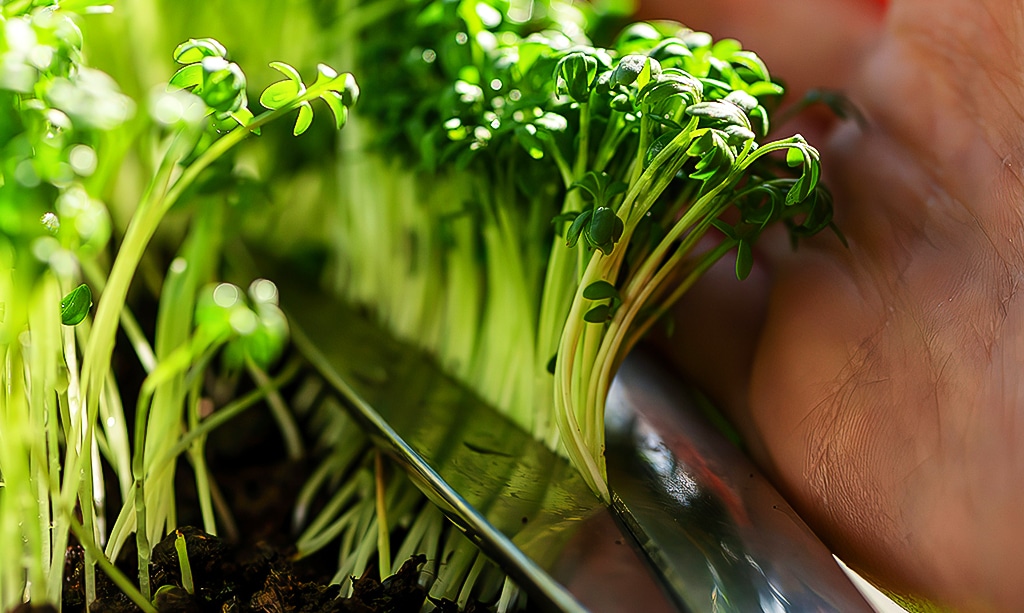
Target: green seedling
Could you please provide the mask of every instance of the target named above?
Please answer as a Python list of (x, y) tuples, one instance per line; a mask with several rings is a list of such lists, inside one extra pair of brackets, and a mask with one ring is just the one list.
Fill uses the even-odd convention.
[(75, 326), (82, 322), (88, 314), (89, 310), (92, 305), (92, 292), (86, 284), (81, 284), (65, 296), (61, 301), (60, 307), (61, 313), (61, 323), (68, 326)]
[(184, 534), (179, 530), (176, 531), (175, 548), (178, 557), (182, 581), (182, 586), (188, 594), (195, 594), (192, 572), (187, 551), (187, 546)]
[[(64, 559), (72, 531), (84, 549), (84, 590), (87, 604), (96, 599), (97, 564), (144, 610), (153, 610), (148, 579), (149, 544), (176, 525), (173, 472), (177, 455), (186, 452), (195, 470), (205, 528), (214, 531), (213, 501), (202, 448), (207, 432), (225, 418), (207, 419), (202, 410), (204, 374), (218, 353), (237, 370), (245, 366), (260, 372), (274, 364), (288, 338), (283, 317), (263, 285), (253, 286), (251, 316), (225, 334), (214, 334), (192, 320), (199, 289), (216, 278), (220, 241), (227, 224), (223, 202), (212, 204), (202, 199), (215, 174), (230, 174), (230, 155), (236, 146), (278, 118), (296, 116), (295, 134), (309, 130), (316, 99), (330, 108), (333, 126), (341, 128), (359, 92), (352, 77), (320, 65), (314, 82), (304, 85), (296, 72), (277, 62), (274, 66), (286, 74), (288, 85), (273, 84), (264, 90), (265, 112), (249, 111), (246, 76), (213, 39), (189, 40), (174, 51), (180, 67), (167, 91), (153, 95), (149, 104), (141, 104), (121, 93), (113, 79), (84, 63), (84, 36), (77, 13), (105, 12), (97, 1), (4, 3), (0, 20), (0, 316), (0, 433), (0, 610), (14, 609), (25, 600), (38, 606), (62, 602)], [(158, 284), (163, 289), (152, 345), (126, 303), (149, 246), (169, 211), (199, 202), (181, 254)], [(137, 406), (122, 399), (110, 365), (119, 329), (124, 330), (147, 376)], [(135, 589), (110, 563), (133, 531), (139, 544), (139, 586)], [(113, 224), (102, 195), (132, 193), (136, 188), (131, 179), (116, 190), (112, 182), (120, 175), (132, 176), (143, 190), (134, 206), (121, 211), (120, 224)], [(125, 504), (109, 532), (107, 524), (106, 489), (117, 491)], [(275, 396), (279, 378), (265, 377), (258, 397)], [(118, 168), (129, 150), (143, 151), (140, 164)], [(123, 405), (136, 408), (134, 436), (129, 436)], [(108, 250), (108, 240), (128, 222), (115, 250)], [(145, 56), (140, 41), (120, 54)], [(117, 483), (104, 483), (112, 473)]]
[[(757, 236), (770, 224), (784, 224), (795, 239), (831, 227), (831, 198), (819, 184), (819, 153), (799, 136), (768, 140), (769, 113), (783, 92), (760, 59), (735, 40), (720, 40), (667, 22), (631, 24), (610, 44), (598, 45), (585, 35), (600, 19), (585, 7), (554, 0), (539, 4), (527, 22), (505, 15), (501, 3), (473, 0), (450, 9), (444, 3), (425, 0), (390, 14), (411, 38), (393, 38), (380, 28), (367, 28), (350, 48), (352, 65), (365, 68), (364, 95), (389, 104), (365, 104), (353, 118), (360, 128), (348, 133), (349, 150), (375, 152), (343, 163), (345, 185), (339, 231), (339, 291), (374, 310), (395, 332), (434, 353), (442, 364), (539, 439), (565, 452), (600, 498), (609, 500), (604, 465), (604, 402), (614, 373), (627, 353), (712, 263), (735, 251), (737, 278), (750, 275)], [(401, 66), (399, 71), (372, 70), (380, 61)]]

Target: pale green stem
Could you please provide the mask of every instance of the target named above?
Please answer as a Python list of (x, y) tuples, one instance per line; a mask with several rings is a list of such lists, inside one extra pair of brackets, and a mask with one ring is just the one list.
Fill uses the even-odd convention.
[(194, 594), (195, 591), (194, 586), (190, 563), (187, 551), (187, 544), (183, 533), (177, 531), (175, 541), (175, 548), (178, 558), (182, 581), (182, 586), (188, 594)]
[[(193, 467), (204, 532), (213, 535), (217, 535), (216, 519), (213, 508), (209, 471), (205, 460), (204, 449), (206, 437), (197, 437), (189, 448), (188, 453)], [(202, 377), (195, 377), (189, 394), (188, 413), (189, 431), (194, 430), (200, 423), (200, 413), (202, 405)]]
[(377, 544), (379, 577), (383, 579), (391, 575), (392, 569), (390, 537), (390, 532), (386, 500), (386, 488), (382, 455), (380, 450), (376, 448), (374, 457), (377, 524)]
[(259, 388), (264, 389), (268, 404), (272, 414), (280, 429), (285, 443), (289, 460), (294, 461), (301, 459), (305, 453), (302, 436), (292, 414), (277, 390), (272, 384), (270, 377), (247, 355), (245, 362), (247, 370)]

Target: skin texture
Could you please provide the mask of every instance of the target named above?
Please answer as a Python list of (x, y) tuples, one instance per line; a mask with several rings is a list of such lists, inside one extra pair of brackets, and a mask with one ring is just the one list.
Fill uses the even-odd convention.
[(839, 555), (882, 586), (967, 612), (1024, 610), (1019, 558), (1024, 550), (1024, 352), (1024, 117), (1024, 3), (1013, 0), (893, 0), (887, 5), (869, 0), (655, 0), (644, 7), (645, 17), (669, 17), (719, 37), (736, 37), (764, 58), (773, 73), (789, 83), (791, 92), (819, 85), (842, 90), (865, 115), (867, 127), (812, 117), (779, 128), (781, 136), (800, 130), (821, 150), (826, 181), (835, 194), (836, 220), (849, 241), (849, 250), (832, 237), (821, 237), (792, 252), (776, 237), (766, 237), (753, 279), (737, 286), (726, 262), (678, 307), (687, 349), (677, 351), (678, 362), (722, 403), (745, 437), (752, 452), (804, 516)]

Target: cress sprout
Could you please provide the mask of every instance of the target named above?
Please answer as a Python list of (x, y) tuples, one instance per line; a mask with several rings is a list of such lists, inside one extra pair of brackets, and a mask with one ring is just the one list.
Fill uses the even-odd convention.
[[(200, 292), (221, 274), (217, 262), (228, 222), (228, 198), (206, 198), (211, 185), (243, 185), (226, 162), (235, 146), (278, 118), (297, 114), (296, 135), (310, 127), (313, 100), (322, 100), (331, 111), (334, 127), (341, 127), (358, 90), (352, 77), (320, 64), (314, 83), (305, 86), (292, 69), (285, 87), (273, 84), (264, 91), (267, 110), (255, 115), (249, 110), (245, 74), (215, 39), (194, 39), (179, 46), (172, 56), (181, 65), (166, 91), (151, 96), (151, 108), (140, 111), (110, 77), (86, 64), (79, 13), (107, 12), (94, 0), (7, 2), (0, 11), (0, 407), (0, 609), (63, 602), (65, 554), (76, 540), (84, 552), (82, 606), (97, 600), (97, 564), (142, 610), (153, 610), (148, 579), (150, 543), (177, 526), (174, 475), (177, 455), (185, 453), (193, 466), (204, 528), (216, 532), (213, 494), (203, 449), (209, 430), (258, 401), (275, 395), (283, 377), (259, 376), (281, 356), (288, 333), (271, 283), (254, 282), (249, 303), (232, 312), (228, 328), (193, 319)], [(153, 252), (146, 249), (174, 206), (193, 209), (178, 253), (159, 282), (160, 296), (152, 342), (127, 305), (129, 289), (152, 282)], [(261, 388), (214, 417), (203, 414), (203, 374), (218, 354), (230, 369), (250, 371)], [(111, 359), (119, 330), (124, 332), (144, 377), (137, 404), (123, 397)], [(138, 588), (111, 563), (134, 531), (138, 545)], [(137, 196), (119, 220), (103, 200), (114, 192)], [(108, 526), (108, 493), (124, 506)], [(281, 424), (291, 448), (297, 438), (294, 423)], [(129, 437), (126, 412), (135, 410), (135, 435)], [(119, 169), (132, 178), (113, 190)], [(144, 152), (130, 163), (124, 163), (133, 147)]]
[[(362, 81), (365, 101), (344, 137), (350, 156), (342, 160), (337, 289), (352, 300), (368, 305), (393, 332), (433, 352), (442, 364), (538, 438), (564, 450), (600, 498), (609, 500), (604, 465), (604, 402), (614, 372), (628, 352), (705, 270), (731, 250), (737, 251), (736, 275), (745, 278), (752, 266), (751, 248), (766, 225), (781, 222), (795, 239), (831, 226), (831, 198), (819, 184), (819, 153), (798, 135), (769, 141), (770, 112), (783, 92), (758, 56), (731, 39), (715, 41), (708, 35), (668, 22), (632, 24), (606, 46), (587, 39), (589, 9), (556, 1), (534, 3), (530, 19), (515, 19), (505, 3), (480, 0), (447, 3), (424, 0), (392, 11), (389, 17), (408, 37), (385, 36), (381, 28), (367, 28), (349, 49), (348, 62), (367, 74)], [(398, 65), (401, 70), (372, 70), (377, 65)], [(358, 3), (366, 11), (380, 3)]]

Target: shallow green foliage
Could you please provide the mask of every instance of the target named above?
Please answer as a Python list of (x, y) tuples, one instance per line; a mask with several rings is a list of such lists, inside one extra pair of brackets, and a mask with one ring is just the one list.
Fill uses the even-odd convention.
[[(261, 396), (275, 396), (275, 382), (261, 370), (275, 364), (287, 341), (287, 325), (276, 303), (276, 288), (266, 280), (252, 284), (249, 299), (223, 306), (215, 323), (193, 320), (201, 288), (215, 279), (229, 218), (226, 205), (239, 199), (230, 152), (262, 126), (298, 109), (302, 131), (309, 127), (311, 100), (325, 98), (339, 128), (358, 91), (352, 78), (321, 65), (315, 84), (280, 99), (280, 104), (255, 117), (248, 109), (245, 74), (215, 39), (192, 39), (178, 47), (173, 57), (181, 66), (165, 91), (153, 93), (144, 106), (150, 113), (135, 113), (137, 102), (120, 93), (112, 78), (83, 64), (83, 39), (73, 10), (94, 11), (96, 2), (4, 2), (0, 28), (0, 359), (0, 549), (0, 609), (11, 609), (27, 597), (32, 604), (61, 602), (65, 553), (72, 533), (85, 549), (84, 584), (86, 602), (95, 600), (97, 565), (143, 610), (151, 611), (148, 559), (151, 541), (176, 525), (174, 469), (178, 454), (189, 454), (206, 529), (216, 530), (211, 488), (203, 450), (206, 433), (223, 419), (207, 419), (199, 410), (205, 376), (218, 354), (236, 373), (243, 365), (259, 383)], [(163, 219), (174, 207), (191, 220), (182, 248), (163, 278), (153, 340), (148, 339), (127, 304), (129, 291)], [(146, 374), (138, 399), (122, 398), (112, 373), (114, 342), (122, 329)], [(134, 531), (138, 547), (138, 588), (110, 562)], [(113, 229), (103, 195), (115, 192), (138, 198), (122, 228)], [(122, 173), (138, 180), (113, 187), (128, 151), (143, 152)], [(120, 512), (108, 526), (107, 487), (119, 494)], [(134, 435), (128, 435), (125, 405), (136, 411)], [(116, 250), (107, 249), (112, 233), (119, 232)]]

